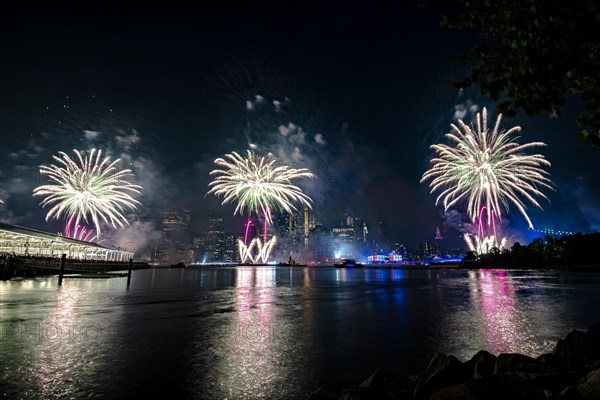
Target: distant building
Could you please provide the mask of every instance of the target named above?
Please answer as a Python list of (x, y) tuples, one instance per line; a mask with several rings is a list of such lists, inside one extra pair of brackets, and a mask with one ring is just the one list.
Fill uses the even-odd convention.
[(224, 261), (225, 253), (225, 238), (223, 214), (219, 213), (208, 213), (207, 226), (204, 243), (206, 262), (220, 262)]
[(332, 228), (332, 237), (340, 243), (344, 243), (352, 245), (355, 241), (355, 232), (353, 227), (341, 225), (342, 226)]
[(238, 240), (244, 240), (244, 235), (240, 234), (230, 233), (226, 233), (224, 237), (225, 237), (224, 244), (224, 251), (223, 262), (234, 262), (238, 263), (241, 262), (238, 247)]
[(408, 257), (408, 251), (405, 245), (400, 243), (395, 243), (394, 246), (394, 250), (393, 250), (395, 253), (400, 255), (404, 257), (404, 258)]
[(190, 210), (177, 206), (173, 206), (163, 213), (162, 226), (162, 238), (156, 243), (155, 250), (154, 261), (163, 264), (175, 263), (181, 261), (190, 261), (188, 251), (190, 247), (190, 236), (191, 214)]
[(383, 211), (380, 211), (378, 216), (377, 231), (377, 238), (376, 247), (378, 250), (378, 252), (383, 252), (384, 249), (387, 249), (389, 252), (389, 241), (387, 229), (386, 219)]
[(291, 215), (286, 212), (282, 212), (278, 215), (277, 222), (277, 233), (279, 240), (291, 237), (290, 236), (291, 222)]
[(205, 241), (205, 237), (203, 236), (201, 237), (194, 237), (192, 243), (192, 251), (193, 249), (192, 258), (192, 262), (203, 262), (205, 258), (205, 247), (204, 245)]
[(421, 259), (432, 258), (438, 255), (438, 251), (437, 247), (435, 243), (428, 241), (426, 241), (420, 244), (419, 245), (419, 256)]
[(304, 212), (303, 227), (304, 247), (305, 249), (308, 248), (309, 234), (310, 223), (309, 218), (309, 212), (308, 207), (305, 207)]
[(440, 231), (439, 227), (436, 227), (435, 238), (434, 236), (434, 241), (436, 248), (436, 255), (440, 257), (445, 256), (448, 252), (449, 251), (445, 248), (446, 246), (445, 241)]

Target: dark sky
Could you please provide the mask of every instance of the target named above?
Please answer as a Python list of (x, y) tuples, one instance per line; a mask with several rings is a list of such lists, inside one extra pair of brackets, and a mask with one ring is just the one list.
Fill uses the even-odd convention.
[[(2, 182), (0, 188), (2, 220), (51, 231), (61, 228), (44, 221), (44, 212), (30, 195), (42, 178), (22, 173), (29, 166), (48, 164), (59, 150), (101, 148), (132, 166), (144, 188), (143, 206), (129, 217), (136, 236), (150, 230), (164, 208), (177, 202), (192, 209), (195, 230), (202, 231), (207, 211), (219, 209), (217, 199), (206, 197), (207, 171), (215, 158), (232, 151), (243, 152), (251, 142), (296, 167), (309, 167), (319, 175), (317, 182), (298, 182), (315, 199), (315, 210), (328, 225), (334, 225), (350, 210), (374, 224), (379, 211), (385, 213), (391, 238), (412, 245), (433, 237), (436, 226), (453, 226), (461, 216), (444, 214), (419, 179), (428, 166), (430, 145), (443, 140), (458, 106), (487, 106), (495, 120), (493, 105), (472, 88), (459, 92), (451, 84), (464, 73), (455, 60), (477, 41), (473, 34), (439, 28), (440, 6), (394, 5), (390, 2), (342, 1), (338, 2), (221, 3), (194, 9), (166, 3), (160, 8), (99, 4), (94, 10), (75, 5), (33, 10), (9, 9), (0, 17), (0, 85)], [(574, 138), (579, 105), (574, 97), (559, 120), (523, 116), (505, 120), (504, 127), (522, 126), (522, 141), (545, 141), (549, 147), (540, 150), (553, 164), (550, 172), (558, 188), (548, 195), (550, 202), (541, 201), (545, 211), (529, 209), (535, 226), (586, 232), (600, 228), (600, 153)], [(516, 239), (529, 238), (523, 218), (513, 209), (505, 222), (507, 232)], [(234, 210), (227, 206), (221, 210), (229, 217)], [(231, 216), (229, 230), (240, 222)]]

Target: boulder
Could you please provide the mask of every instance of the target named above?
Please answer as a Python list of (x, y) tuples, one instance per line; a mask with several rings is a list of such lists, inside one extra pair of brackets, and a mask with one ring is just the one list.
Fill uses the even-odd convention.
[(588, 330), (587, 333), (587, 337), (591, 343), (598, 355), (599, 353), (600, 355), (600, 323), (596, 323), (596, 324), (591, 326)]
[(373, 388), (369, 388), (360, 386), (355, 386), (350, 388), (342, 390), (340, 398), (342, 400), (407, 400), (412, 399), (411, 395), (404, 397), (397, 397), (389, 393), (385, 393), (381, 390)]
[(373, 389), (383, 394), (393, 396), (397, 398), (412, 398), (415, 387), (415, 382), (408, 376), (402, 374), (400, 370), (393, 368), (381, 367), (370, 376), (362, 382), (359, 386), (365, 388)]
[(315, 390), (305, 399), (308, 400), (339, 400), (340, 398), (340, 393), (324, 388), (319, 388)]
[(486, 351), (482, 350), (473, 356), (470, 360), (465, 363), (465, 368), (468, 373), (470, 373), (473, 378), (478, 379), (487, 376), (492, 375), (494, 372), (495, 365), (497, 358), (496, 356)]
[(463, 384), (451, 386), (440, 390), (433, 394), (430, 400), (503, 400), (507, 399), (514, 400), (545, 400), (546, 398), (544, 391), (515, 376), (504, 376), (493, 375), (467, 382)]
[(577, 330), (572, 330), (564, 339), (560, 339), (555, 347), (553, 354), (555, 355), (557, 359), (565, 363), (570, 368), (579, 370), (584, 369), (598, 360), (598, 352), (595, 347), (594, 342), (594, 330), (589, 338), (586, 333)]
[(467, 386), (464, 384), (459, 384), (444, 388), (436, 392), (432, 395), (431, 400), (469, 400), (469, 392)]
[(600, 400), (600, 369), (597, 369), (590, 372), (580, 380), (580, 381), (576, 386), (576, 391), (580, 398), (586, 400)]
[(535, 371), (530, 370), (518, 371), (519, 367), (528, 365), (526, 364), (521, 364), (515, 368), (514, 372), (505, 375), (516, 376), (532, 385), (549, 393), (556, 394), (561, 393), (566, 388), (577, 383), (579, 376), (575, 373), (551, 367), (546, 365), (540, 364)]
[(587, 335), (593, 338), (595, 338), (600, 339), (600, 322), (593, 325), (589, 328), (588, 327)]
[(495, 364), (494, 373), (495, 375), (502, 374), (510, 372), (527, 371), (535, 371), (538, 365), (539, 364), (537, 360), (531, 357), (516, 353), (503, 353), (498, 356)]
[(544, 353), (535, 359), (543, 365), (548, 366), (559, 369), (566, 369), (567, 367), (565, 363), (559, 360), (558, 359), (553, 353)]
[(436, 353), (431, 360), (427, 368), (420, 377), (416, 385), (414, 395), (414, 400), (428, 399), (437, 391), (443, 388), (457, 384), (463, 383), (470, 378), (470, 371), (467, 371), (464, 364), (455, 357), (446, 355), (441, 353)]

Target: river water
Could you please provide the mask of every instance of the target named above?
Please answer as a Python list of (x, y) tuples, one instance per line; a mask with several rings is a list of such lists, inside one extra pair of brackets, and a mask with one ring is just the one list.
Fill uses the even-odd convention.
[(600, 274), (541, 271), (385, 270), (363, 269), (252, 267), (208, 267), (202, 268), (134, 270), (129, 290), (125, 278), (97, 279), (65, 279), (61, 288), (56, 276), (0, 282), (0, 393), (7, 399), (130, 399), (160, 397), (191, 399), (301, 399), (318, 386), (341, 389), (358, 383), (381, 365), (396, 367), (408, 373), (421, 373), (435, 351), (453, 354), (464, 362), (482, 348), (494, 353), (517, 352), (534, 356), (551, 351), (557, 340), (573, 329), (585, 330), (600, 319)]

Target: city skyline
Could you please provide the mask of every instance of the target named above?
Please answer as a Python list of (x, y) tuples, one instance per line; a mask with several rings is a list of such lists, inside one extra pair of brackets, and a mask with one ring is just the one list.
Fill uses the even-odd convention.
[[(137, 14), (126, 8), (120, 16), (107, 13), (81, 19), (77, 9), (47, 19), (18, 17), (3, 24), (2, 44), (10, 61), (1, 66), (4, 91), (0, 95), (4, 117), (0, 121), (1, 141), (0, 220), (52, 232), (62, 231), (60, 224), (44, 221), (44, 211), (30, 194), (33, 187), (46, 183), (36, 169), (51, 162), (56, 151), (87, 150), (96, 147), (123, 161), (123, 168), (131, 168), (143, 189), (140, 208), (127, 215), (132, 225), (108, 232), (110, 242), (122, 242), (132, 236), (150, 246), (160, 233), (161, 215), (170, 203), (181, 202), (195, 215), (221, 211), (234, 229), (242, 220), (228, 217), (234, 210), (206, 194), (214, 159), (232, 151), (243, 152), (251, 145), (272, 154), (283, 164), (310, 169), (319, 179), (300, 183), (330, 227), (337, 221), (340, 209), (352, 209), (365, 220), (376, 221), (381, 209), (386, 214), (389, 232), (394, 239), (415, 245), (430, 237), (438, 225), (449, 229), (469, 220), (460, 206), (445, 213), (419, 179), (429, 166), (430, 145), (440, 142), (458, 117), (467, 120), (486, 105), (493, 119), (498, 115), (490, 101), (473, 90), (457, 91), (451, 84), (462, 72), (455, 62), (476, 40), (466, 33), (439, 27), (440, 11), (436, 6), (376, 6), (355, 2), (341, 9), (336, 2), (320, 7), (312, 6), (240, 8), (230, 11), (218, 7), (187, 15), (166, 12), (166, 23), (154, 24), (160, 13), (151, 9)], [(520, 125), (524, 141), (543, 141), (549, 146), (541, 151), (553, 165), (549, 170), (556, 187), (541, 210), (528, 210), (535, 228), (588, 232), (600, 229), (600, 178), (595, 172), (600, 160), (595, 149), (573, 137), (579, 102), (572, 97), (558, 120), (521, 115), (504, 119), (504, 127)], [(511, 209), (503, 226), (512, 241), (529, 242), (534, 236), (515, 210)], [(204, 230), (204, 219), (192, 219), (192, 229)], [(363, 21), (380, 21), (364, 30)]]
[[(333, 225), (324, 225), (320, 217), (307, 207), (293, 214), (282, 212), (276, 213), (273, 223), (268, 226), (268, 236), (277, 235), (277, 244), (273, 251), (272, 262), (284, 262), (291, 257), (296, 261), (311, 264), (328, 264), (339, 258), (350, 257), (366, 261), (368, 256), (378, 255), (383, 258), (390, 254), (397, 254), (407, 260), (424, 259), (435, 257), (461, 256), (467, 250), (458, 231), (444, 233), (446, 240), (441, 235), (439, 226), (430, 235), (414, 243), (407, 243), (391, 236), (386, 231), (385, 214), (379, 213), (377, 221), (369, 221), (347, 209)], [(158, 264), (174, 264), (181, 261), (189, 264), (202, 263), (237, 263), (242, 262), (238, 241), (249, 243), (253, 238), (262, 238), (264, 225), (259, 218), (246, 219), (243, 226), (226, 226), (225, 222), (235, 218), (222, 212), (209, 212), (196, 218), (206, 220), (205, 230), (190, 231), (190, 224), (192, 216), (189, 211), (178, 205), (173, 205), (163, 213), (160, 236), (156, 241), (151, 253), (146, 251), (137, 255), (143, 260)]]

